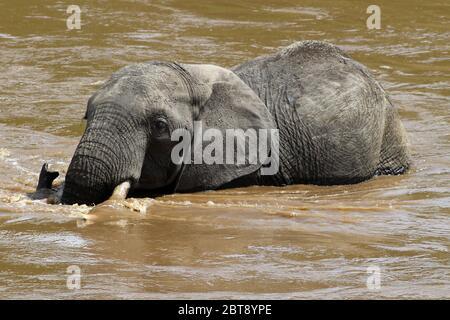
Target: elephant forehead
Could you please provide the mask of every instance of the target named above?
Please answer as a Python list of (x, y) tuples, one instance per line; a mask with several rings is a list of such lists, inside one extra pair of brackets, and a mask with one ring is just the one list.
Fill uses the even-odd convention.
[(188, 96), (187, 91), (181, 79), (164, 73), (159, 74), (123, 76), (119, 78), (114, 79), (106, 84), (96, 96), (95, 103), (100, 103), (110, 101), (121, 104), (140, 103), (151, 104), (155, 103), (162, 104), (168, 104), (174, 101), (188, 101)]

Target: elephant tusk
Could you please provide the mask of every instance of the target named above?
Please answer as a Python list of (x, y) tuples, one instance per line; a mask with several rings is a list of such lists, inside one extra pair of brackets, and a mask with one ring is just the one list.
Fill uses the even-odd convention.
[(131, 185), (129, 181), (125, 181), (117, 186), (116, 187), (113, 192), (109, 200), (122, 200), (126, 199), (127, 196), (130, 189)]

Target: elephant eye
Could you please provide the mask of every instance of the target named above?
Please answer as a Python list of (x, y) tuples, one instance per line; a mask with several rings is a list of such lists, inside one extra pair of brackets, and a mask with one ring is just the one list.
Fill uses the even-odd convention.
[(156, 119), (155, 119), (152, 126), (153, 128), (152, 132), (154, 137), (157, 138), (169, 138), (169, 127), (166, 119), (160, 118)]

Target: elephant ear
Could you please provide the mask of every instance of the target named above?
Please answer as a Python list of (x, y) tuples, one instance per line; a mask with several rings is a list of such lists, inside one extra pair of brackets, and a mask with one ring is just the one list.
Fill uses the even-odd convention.
[[(176, 191), (195, 191), (209, 189), (215, 189), (229, 182), (258, 170), (264, 162), (270, 151), (270, 141), (271, 135), (268, 130), (277, 128), (266, 106), (250, 87), (245, 84), (239, 77), (230, 70), (210, 65), (181, 65), (195, 81), (200, 89), (196, 90), (202, 96), (197, 99), (200, 103), (194, 126), (194, 136), (191, 147), (191, 151), (188, 157), (190, 163), (185, 164), (177, 185)], [(244, 132), (256, 134), (257, 145), (266, 144), (263, 150), (266, 154), (255, 159), (255, 152), (259, 150), (247, 137), (245, 141), (245, 150), (239, 149), (239, 144), (234, 140), (234, 147), (229, 138), (230, 129), (240, 129)], [(204, 150), (211, 150), (212, 142), (216, 142), (222, 146), (223, 154), (216, 153), (217, 149), (204, 155), (213, 155), (224, 160), (212, 163), (205, 158), (198, 160)], [(222, 135), (222, 140), (211, 137), (218, 133)], [(267, 129), (266, 133), (261, 133), (259, 129)], [(233, 161), (226, 161), (230, 154)], [(240, 162), (236, 161), (239, 152)], [(203, 134), (206, 139), (201, 139)], [(249, 152), (251, 147), (253, 152)]]

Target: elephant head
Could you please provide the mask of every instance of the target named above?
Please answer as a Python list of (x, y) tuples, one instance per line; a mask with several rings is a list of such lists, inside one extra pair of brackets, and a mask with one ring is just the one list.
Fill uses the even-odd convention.
[(266, 129), (275, 128), (273, 120), (266, 106), (250, 88), (231, 71), (220, 67), (209, 65), (194, 65), (159, 62), (151, 62), (126, 67), (113, 74), (109, 80), (89, 99), (85, 116), (87, 123), (85, 131), (76, 149), (68, 170), (61, 202), (68, 204), (94, 204), (104, 201), (119, 184), (129, 181), (132, 190), (142, 190), (147, 193), (160, 193), (214, 189), (257, 171), (261, 167), (261, 163), (229, 164), (186, 164), (174, 163), (171, 158), (171, 152), (177, 141), (172, 141), (171, 135), (174, 130), (183, 129), (195, 136), (194, 121), (201, 121), (204, 127), (222, 130), (233, 128), (246, 129)]

